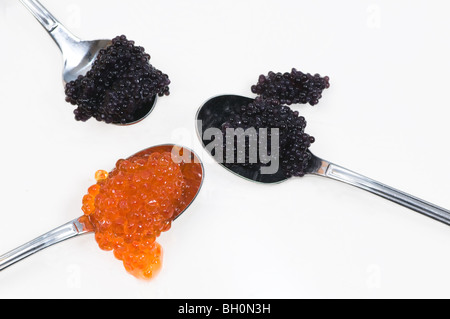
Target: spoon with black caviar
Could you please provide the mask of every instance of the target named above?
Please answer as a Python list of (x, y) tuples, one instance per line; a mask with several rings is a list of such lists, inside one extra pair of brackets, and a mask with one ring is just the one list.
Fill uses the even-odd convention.
[(100, 50), (103, 49), (111, 44), (111, 40), (99, 40), (87, 41), (81, 40), (73, 34), (64, 26), (37, 0), (20, 0), (25, 7), (30, 11), (46, 30), (59, 47), (63, 55), (64, 62), (63, 75), (63, 79), (64, 83), (68, 83), (78, 78), (79, 75), (85, 75), (90, 68)]
[[(29, 10), (45, 29), (58, 46), (63, 56), (64, 65), (63, 68), (63, 82), (64, 86), (86, 75), (92, 68), (96, 60), (100, 53), (113, 44), (112, 39), (105, 39), (86, 41), (80, 39), (74, 35), (62, 24), (37, 0), (20, 0), (25, 7)], [(101, 112), (96, 116), (97, 120), (120, 125), (128, 125), (138, 123), (147, 116), (153, 110), (158, 95), (154, 95), (149, 98), (146, 97), (136, 110), (132, 110), (132, 116), (125, 117), (115, 116), (117, 117), (106, 116), (111, 113), (112, 107), (106, 111)], [(76, 119), (83, 121), (95, 115), (89, 114), (76, 114)], [(92, 91), (92, 88), (84, 88), (84, 91)], [(92, 105), (88, 105), (87, 108), (92, 108)], [(119, 111), (123, 113), (124, 109)]]
[[(185, 182), (187, 186), (182, 195), (182, 204), (178, 210), (178, 214), (172, 216), (172, 221), (176, 220), (183, 214), (196, 198), (201, 188), (204, 177), (204, 169), (203, 164), (198, 156), (191, 150), (182, 146), (170, 144), (166, 144), (148, 148), (137, 153), (130, 157), (149, 155), (153, 153), (161, 153), (170, 152), (173, 161), (178, 164), (182, 165), (181, 171)], [(29, 256), (43, 249), (71, 238), (94, 232), (93, 226), (84, 215), (50, 231), (19, 247), (1, 256), (0, 257), (0, 271)]]
[[(230, 164), (225, 160), (223, 156), (218, 157), (216, 153), (217, 149), (213, 146), (218, 146), (226, 141), (223, 135), (224, 123), (229, 123), (231, 118), (244, 106), (255, 104), (255, 100), (246, 97), (234, 95), (221, 95), (213, 98), (204, 103), (198, 111), (196, 116), (197, 122), (197, 133), (204, 147), (214, 158), (219, 164), (233, 173), (248, 180), (267, 184), (284, 182), (292, 176), (289, 172), (280, 168), (276, 172), (269, 174), (262, 173), (260, 165)], [(450, 226), (450, 211), (364, 176), (320, 158), (313, 154), (306, 148), (304, 152), (302, 158), (308, 158), (305, 162), (303, 174), (309, 174), (326, 177), (349, 184), (377, 195), (420, 213)], [(267, 103), (260, 102), (261, 106), (267, 108)], [(213, 143), (216, 138), (223, 139), (218, 142)], [(307, 140), (306, 145), (310, 145), (310, 140)], [(238, 142), (234, 141), (235, 137), (233, 137), (233, 144)], [(243, 123), (238, 123), (239, 127)], [(241, 121), (243, 117), (238, 119)]]

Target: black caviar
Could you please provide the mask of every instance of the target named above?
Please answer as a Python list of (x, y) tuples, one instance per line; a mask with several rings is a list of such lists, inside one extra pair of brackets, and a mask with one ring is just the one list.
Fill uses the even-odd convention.
[(290, 73), (279, 73), (269, 72), (267, 76), (261, 74), (257, 84), (251, 87), (252, 92), (257, 94), (264, 98), (278, 99), (281, 104), (285, 104), (289, 105), (298, 103), (314, 105), (318, 104), (319, 100), (322, 96), (323, 90), (330, 87), (328, 76), (322, 77), (318, 74), (312, 75), (308, 73), (304, 73), (293, 68)]
[[(301, 177), (305, 175), (312, 156), (308, 149), (315, 139), (304, 132), (307, 123), (304, 117), (299, 115), (298, 111), (293, 111), (290, 107), (283, 105), (276, 99), (265, 99), (258, 96), (255, 100), (247, 105), (243, 105), (230, 111), (230, 115), (228, 119), (222, 126), (222, 132), (224, 136), (224, 165), (230, 168), (235, 165), (251, 168), (260, 167), (263, 165), (259, 160), (255, 163), (250, 161), (248, 152), (245, 153), (245, 163), (227, 163), (225, 157), (227, 144), (234, 146), (234, 152), (235, 160), (238, 156), (238, 148), (235, 141), (226, 141), (226, 132), (227, 128), (241, 128), (245, 130), (249, 128), (254, 128), (259, 137), (259, 128), (266, 128), (269, 142), (273, 133), (272, 128), (278, 128), (279, 136), (279, 160), (280, 168), (286, 177), (296, 176)], [(271, 143), (266, 143), (265, 148), (265, 154), (271, 155), (273, 151), (270, 148)], [(245, 149), (248, 150), (250, 140), (246, 139)]]
[(157, 96), (170, 95), (169, 87), (170, 81), (168, 76), (150, 64), (150, 55), (146, 53), (143, 47), (135, 46), (134, 41), (127, 40), (126, 36), (122, 35), (113, 39), (111, 45), (100, 51), (91, 69), (85, 76), (81, 76), (74, 81), (67, 83), (65, 91), (67, 102), (78, 106), (74, 111), (75, 119), (79, 121), (86, 121), (92, 117), (98, 120), (108, 123), (124, 124), (136, 121), (137, 114), (143, 111), (148, 103), (153, 103), (153, 99)]

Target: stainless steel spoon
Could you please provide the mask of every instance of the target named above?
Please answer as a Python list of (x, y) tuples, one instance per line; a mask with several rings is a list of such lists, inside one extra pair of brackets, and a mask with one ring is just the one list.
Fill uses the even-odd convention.
[[(326, 177), (355, 186), (418, 212), (448, 225), (450, 225), (450, 211), (403, 192), (374, 180), (322, 159), (312, 154), (312, 158), (308, 170), (308, 174)], [(196, 116), (197, 120), (197, 132), (204, 148), (212, 141), (205, 138), (204, 132), (210, 128), (216, 128), (221, 129), (222, 125), (230, 118), (230, 112), (234, 109), (248, 104), (254, 100), (249, 98), (235, 95), (221, 95), (213, 98), (207, 101), (198, 111)], [(219, 162), (224, 167), (233, 173), (252, 181), (263, 183), (278, 183), (288, 180), (280, 169), (276, 174), (261, 174), (259, 168), (247, 168), (239, 165), (235, 165), (228, 167)]]
[[(91, 68), (100, 50), (112, 44), (112, 40), (106, 39), (89, 41), (81, 40), (73, 34), (65, 27), (37, 0), (20, 0), (25, 7), (29, 10), (45, 29), (61, 50), (64, 62), (63, 71), (63, 85), (76, 79), (81, 75), (85, 75)], [(135, 118), (125, 124), (113, 123), (119, 125), (127, 125), (134, 124), (142, 120), (153, 110), (157, 99), (155, 95), (152, 101), (145, 106), (139, 114), (135, 114)]]
[[(0, 271), (25, 258), (43, 249), (68, 239), (93, 232), (92, 228), (88, 225), (84, 223), (81, 216), (38, 237), (31, 241), (1, 256), (0, 257)], [(191, 150), (181, 146), (169, 144), (151, 147), (135, 154), (135, 155), (148, 154), (156, 152), (172, 152), (172, 158), (178, 162), (184, 161), (184, 167), (191, 165), (196, 165), (195, 170), (190, 168), (189, 172), (196, 172), (196, 174), (188, 173), (183, 176), (189, 187), (185, 192), (184, 201), (186, 204), (181, 211), (173, 220), (177, 219), (190, 205), (195, 199), (199, 192), (203, 182), (204, 176), (204, 170), (203, 165), (198, 156)]]

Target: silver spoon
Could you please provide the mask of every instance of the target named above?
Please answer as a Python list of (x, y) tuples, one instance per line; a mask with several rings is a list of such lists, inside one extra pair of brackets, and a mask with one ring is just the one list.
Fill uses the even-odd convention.
[[(450, 225), (450, 211), (403, 192), (374, 180), (322, 159), (312, 154), (312, 158), (307, 173), (313, 175), (326, 177), (355, 186), (418, 212), (448, 225)], [(229, 119), (231, 111), (235, 108), (247, 105), (254, 100), (250, 98), (234, 95), (221, 95), (213, 98), (207, 101), (198, 111), (196, 116), (197, 120), (197, 132), (204, 148), (212, 141), (205, 138), (205, 131), (210, 128), (216, 128), (221, 129), (222, 125)], [(228, 167), (219, 162), (224, 167), (233, 173), (252, 181), (263, 183), (278, 183), (288, 180), (280, 169), (276, 174), (261, 174), (259, 168), (249, 168), (237, 165)]]
[[(68, 239), (93, 232), (91, 228), (82, 221), (81, 216), (38, 237), (31, 241), (1, 256), (0, 257), (0, 271), (25, 258), (43, 249)], [(199, 174), (194, 174), (190, 173), (185, 175), (185, 180), (190, 187), (185, 191), (184, 200), (186, 204), (181, 211), (173, 220), (177, 219), (190, 205), (195, 199), (199, 192), (203, 182), (204, 176), (204, 170), (203, 165), (199, 158), (193, 151), (181, 146), (169, 144), (151, 147), (135, 154), (135, 155), (148, 154), (156, 152), (172, 152), (172, 158), (179, 162), (183, 161), (185, 165), (196, 165), (195, 169)]]
[[(80, 39), (74, 35), (65, 27), (37, 0), (20, 0), (24, 6), (28, 9), (41, 24), (56, 43), (61, 51), (64, 63), (63, 70), (63, 82), (64, 86), (69, 82), (77, 79), (80, 75), (84, 76), (91, 68), (100, 50), (112, 44), (112, 40), (105, 39), (101, 40), (85, 41)], [(135, 114), (135, 118), (125, 124), (113, 123), (119, 125), (128, 125), (137, 123), (146, 117), (154, 108), (156, 101), (156, 96), (137, 114)]]

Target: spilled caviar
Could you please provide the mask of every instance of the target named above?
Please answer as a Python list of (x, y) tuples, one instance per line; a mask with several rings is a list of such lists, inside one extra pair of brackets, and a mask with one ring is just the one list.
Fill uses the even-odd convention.
[(149, 153), (144, 151), (124, 160), (119, 160), (114, 169), (110, 173), (100, 170), (95, 175), (97, 183), (91, 186), (82, 201), (82, 209), (95, 234), (95, 238), (100, 248), (107, 251), (113, 251), (116, 258), (122, 261), (125, 268), (129, 273), (140, 279), (149, 279), (155, 276), (161, 268), (162, 262), (162, 248), (155, 240), (161, 233), (169, 230), (172, 222), (188, 205), (198, 190), (202, 172), (199, 164), (176, 163), (173, 159), (171, 151), (156, 151)]
[(310, 73), (304, 73), (293, 68), (290, 73), (288, 72), (283, 73), (279, 72), (269, 72), (267, 76), (263, 75), (259, 75), (258, 83), (251, 87), (252, 92), (259, 95), (264, 98), (277, 99), (280, 103), (289, 105), (298, 103), (314, 105), (318, 104), (324, 90), (330, 88), (329, 78), (328, 76), (322, 77), (318, 74), (311, 75)]
[(111, 45), (100, 51), (92, 67), (85, 76), (81, 76), (75, 80), (67, 83), (65, 90), (67, 102), (78, 106), (74, 111), (75, 119), (79, 121), (86, 121), (92, 117), (96, 119), (107, 123), (124, 124), (133, 122), (141, 118), (145, 113), (149, 104), (152, 104), (156, 96), (170, 95), (169, 87), (170, 81), (168, 76), (150, 64), (150, 55), (146, 53), (144, 48), (135, 45), (134, 41), (129, 40), (123, 35), (113, 39)]

